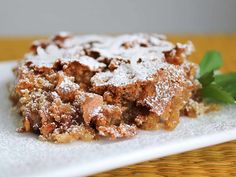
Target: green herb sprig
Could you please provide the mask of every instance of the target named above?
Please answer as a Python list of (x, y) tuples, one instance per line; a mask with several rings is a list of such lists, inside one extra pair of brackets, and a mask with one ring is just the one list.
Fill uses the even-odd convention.
[(236, 73), (234, 73), (216, 74), (216, 71), (223, 65), (223, 61), (220, 53), (216, 51), (208, 51), (200, 63), (200, 69), (198, 79), (201, 84), (202, 84), (202, 89), (201, 87), (200, 92), (206, 102), (214, 102), (228, 104), (235, 104), (236, 102)]

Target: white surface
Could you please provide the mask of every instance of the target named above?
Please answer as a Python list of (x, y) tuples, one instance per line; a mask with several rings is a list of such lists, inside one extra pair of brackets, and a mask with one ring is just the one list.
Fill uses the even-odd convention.
[(47, 35), (63, 30), (79, 33), (112, 33), (145, 32), (170, 33), (219, 33), (236, 32), (236, 0), (116, 0), (101, 0), (97, 1), (91, 0), (69, 0), (71, 1), (45, 0), (36, 1), (28, 0), (0, 0), (0, 35), (36, 35), (40, 34)]
[(0, 107), (0, 174), (1, 177), (23, 176), (40, 177), (63, 177), (82, 176), (96, 173), (131, 164), (165, 156), (190, 150), (236, 139), (236, 106), (230, 106), (226, 107), (219, 112), (208, 114), (195, 119), (182, 118), (181, 122), (177, 128), (172, 132), (162, 131), (142, 131), (134, 138), (125, 140), (111, 141), (77, 142), (70, 144), (58, 145), (39, 141), (36, 136), (29, 134), (20, 134), (15, 132), (18, 117), (11, 112), (11, 103), (9, 102), (6, 84), (12, 79), (11, 69), (14, 63), (0, 63), (0, 69), (1, 73), (0, 80), (0, 98), (1, 102)]

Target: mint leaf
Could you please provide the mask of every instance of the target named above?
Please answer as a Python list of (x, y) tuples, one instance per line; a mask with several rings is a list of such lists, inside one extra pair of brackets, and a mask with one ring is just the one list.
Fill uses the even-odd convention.
[(209, 72), (205, 74), (198, 79), (199, 81), (202, 85), (204, 87), (208, 85), (214, 81), (214, 71), (210, 71), (212, 72)]
[(215, 82), (219, 84), (224, 86), (228, 84), (235, 83), (236, 83), (236, 73), (228, 73), (224, 74), (220, 74), (215, 76)]
[(220, 53), (216, 51), (210, 51), (205, 54), (205, 55), (203, 59), (200, 64), (200, 76), (198, 79), (201, 84), (202, 84), (202, 89), (201, 87), (200, 91), (205, 101), (218, 102), (231, 104), (235, 103), (236, 95), (236, 73), (230, 73), (218, 75), (214, 75), (215, 70), (219, 69), (222, 66), (223, 62)]
[(224, 90), (228, 92), (236, 99), (236, 73), (227, 73), (225, 74), (216, 75), (215, 78), (215, 83), (219, 85), (223, 88), (224, 88)]
[(224, 103), (231, 104), (235, 103), (235, 101), (232, 95), (226, 91), (220, 86), (214, 83), (210, 84), (208, 86), (204, 87), (200, 90), (203, 97), (204, 98), (212, 100), (218, 102), (216, 101)]
[(200, 77), (204, 75), (205, 74), (218, 69), (223, 65), (223, 61), (221, 56), (219, 52), (215, 51), (207, 51), (203, 59), (200, 64)]
[(236, 98), (236, 83), (229, 85), (225, 87), (224, 86), (224, 90), (231, 94), (234, 98), (235, 100)]

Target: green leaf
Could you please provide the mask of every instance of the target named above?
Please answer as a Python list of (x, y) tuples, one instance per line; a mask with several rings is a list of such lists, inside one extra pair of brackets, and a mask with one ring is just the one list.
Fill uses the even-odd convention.
[(231, 85), (226, 87), (226, 88), (223, 89), (225, 90), (229, 93), (234, 97), (235, 100), (236, 98), (236, 83), (235, 83)]
[(222, 66), (223, 62), (220, 53), (216, 51), (210, 51), (205, 54), (205, 55), (203, 59), (200, 64), (200, 74), (199, 81), (202, 85), (202, 89), (200, 91), (205, 101), (211, 101), (224, 103), (231, 104), (236, 103), (235, 101), (236, 97), (236, 73), (230, 73), (218, 75), (214, 75), (215, 70), (219, 69)]
[(236, 73), (225, 73), (227, 74), (223, 74), (217, 75), (215, 77), (215, 82), (222, 87), (228, 92), (236, 99)]
[(216, 83), (221, 85), (224, 86), (228, 85), (229, 84), (236, 83), (236, 73), (227, 73), (225, 74), (220, 74), (215, 76), (215, 81)]
[(205, 74), (218, 69), (223, 65), (223, 61), (221, 56), (219, 52), (215, 51), (207, 51), (203, 59), (200, 64), (200, 77), (204, 75)]
[(224, 86), (222, 84), (221, 87), (225, 88), (223, 89), (229, 92), (233, 92), (232, 93), (236, 92), (236, 83), (232, 83)]
[(224, 103), (231, 104), (235, 103), (235, 101), (232, 95), (226, 91), (220, 86), (216, 84), (213, 83), (207, 86), (202, 88), (201, 91), (202, 96), (205, 98), (216, 101)]
[(212, 72), (209, 72), (200, 77), (199, 80), (203, 87), (207, 86), (208, 85), (214, 81), (214, 71), (210, 71)]

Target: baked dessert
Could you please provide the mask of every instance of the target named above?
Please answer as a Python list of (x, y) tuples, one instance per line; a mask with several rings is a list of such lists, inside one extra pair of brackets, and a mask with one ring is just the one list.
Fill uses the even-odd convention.
[(116, 36), (89, 35), (81, 36), (74, 36), (68, 33), (62, 32), (48, 39), (33, 42), (30, 53), (26, 54), (14, 70), (16, 79), (11, 89), (11, 98), (22, 118), (22, 127), (17, 130), (21, 132), (33, 132), (39, 135), (40, 139), (60, 143), (70, 142), (78, 139), (87, 141), (104, 137), (112, 139), (131, 137), (135, 135), (138, 129), (143, 129), (147, 130), (163, 128), (169, 130), (175, 129), (180, 119), (180, 115), (186, 115), (190, 117), (195, 117), (203, 111), (204, 107), (197, 95), (198, 91), (201, 85), (196, 78), (197, 65), (187, 60), (194, 48), (191, 42), (184, 44), (173, 44), (167, 41), (165, 36), (154, 34), (136, 34)]

